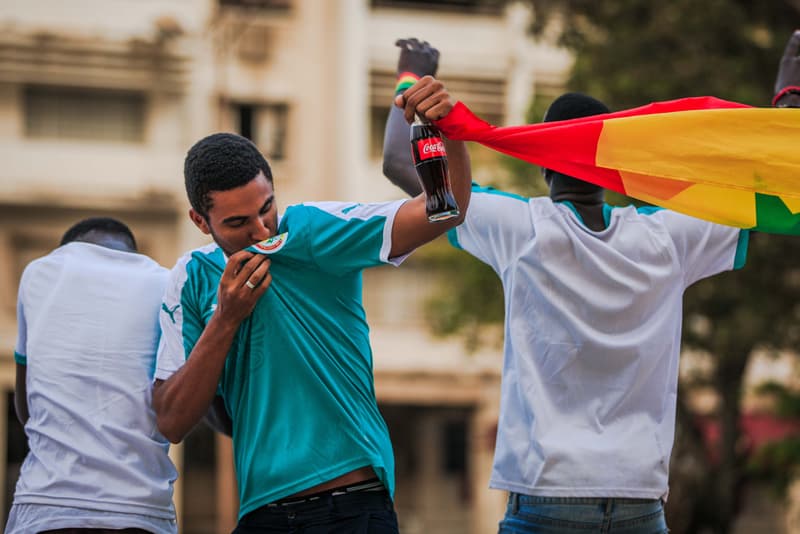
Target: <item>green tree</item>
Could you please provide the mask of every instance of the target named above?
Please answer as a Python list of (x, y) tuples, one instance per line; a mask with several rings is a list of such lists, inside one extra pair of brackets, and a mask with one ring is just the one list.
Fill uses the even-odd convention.
[[(791, 32), (798, 24), (800, 1), (767, 1), (723, 0), (655, 2), (641, 0), (528, 0), (536, 13), (531, 32), (542, 39), (553, 38), (574, 53), (576, 60), (568, 81), (568, 89), (586, 92), (605, 101), (611, 109), (625, 109), (649, 102), (699, 95), (711, 95), (754, 105), (769, 106), (780, 55)], [(693, 286), (685, 295), (684, 346), (714, 355), (715, 366), (708, 380), (721, 399), (717, 415), (722, 433), (715, 467), (702, 466), (709, 476), (699, 477), (693, 482), (695, 510), (682, 510), (681, 531), (692, 532), (704, 527), (720, 533), (729, 531), (737, 510), (737, 496), (745, 471), (738, 445), (744, 370), (754, 351), (793, 348), (797, 345), (800, 295), (800, 248), (792, 237), (756, 234), (752, 239), (747, 268), (716, 277)], [(483, 323), (496, 323), (503, 316), (480, 305), (499, 306), (496, 284), (487, 283), (488, 293), (473, 291), (494, 273), (478, 269), (463, 290), (458, 287), (437, 303), (441, 310), (451, 298), (446, 331), (473, 331)], [(517, 185), (526, 188), (535, 182), (536, 167), (511, 162)], [(685, 415), (676, 450), (687, 440), (687, 449), (700, 450), (700, 436), (687, 425)], [(472, 260), (460, 257), (448, 266), (452, 269)], [(547, 103), (533, 102), (532, 109), (540, 113)], [(700, 506), (711, 512), (702, 518)], [(688, 414), (684, 405), (679, 406), (679, 413)]]
[(745, 0), (675, 0), (668, 2), (650, 2), (643, 0), (529, 0), (535, 14), (532, 30), (535, 35), (557, 34), (559, 43), (575, 53), (576, 61), (569, 80), (570, 88), (587, 92), (617, 109), (637, 106), (647, 102), (706, 94), (757, 105), (767, 105), (771, 97), (777, 64), (786, 41), (797, 23), (800, 7), (795, 0), (756, 2)]

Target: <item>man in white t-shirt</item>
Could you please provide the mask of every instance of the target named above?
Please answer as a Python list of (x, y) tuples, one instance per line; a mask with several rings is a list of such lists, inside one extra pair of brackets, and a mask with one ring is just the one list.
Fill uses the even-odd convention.
[[(662, 503), (668, 491), (668, 466), (673, 445), (684, 289), (700, 279), (744, 265), (749, 232), (714, 224), (659, 208), (613, 207), (605, 203), (603, 188), (547, 169), (543, 175), (550, 189), (549, 197), (527, 198), (473, 185), (470, 209), (462, 225), (450, 231), (450, 241), (493, 268), (502, 281), (505, 299), (505, 338), (501, 403), (491, 487), (511, 492), (506, 516), (500, 525), (500, 533), (597, 531), (642, 534), (667, 532)], [(384, 172), (390, 180), (412, 195), (420, 190), (408, 153), (408, 127), (399, 109), (390, 112), (384, 148)], [(544, 121), (564, 120), (609, 112), (604, 104), (583, 94), (568, 93), (553, 101)], [(420, 76), (435, 71), (436, 55), (425, 42), (403, 40), (399, 72)]]
[(30, 263), (22, 274), (17, 305), (18, 335), (15, 351), (17, 365), (16, 410), (28, 438), (30, 451), (23, 463), (5, 533), (26, 534), (45, 532), (94, 533), (112, 532), (169, 534), (178, 532), (172, 498), (176, 471), (168, 456), (168, 443), (158, 430), (150, 400), (159, 334), (158, 318), (168, 271), (148, 257), (137, 253), (134, 237), (126, 225), (110, 218), (92, 218), (80, 222), (66, 232), (59, 247), (49, 254)]

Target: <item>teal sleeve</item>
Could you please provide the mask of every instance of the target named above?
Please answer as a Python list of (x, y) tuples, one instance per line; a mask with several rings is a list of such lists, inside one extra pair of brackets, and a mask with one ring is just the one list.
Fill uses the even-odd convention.
[(295, 227), (298, 222), (304, 227), (304, 238), (308, 247), (308, 253), (323, 271), (335, 274), (355, 271), (383, 264), (388, 260), (391, 244), (391, 233), (394, 216), (402, 202), (368, 204), (322, 203), (312, 206), (307, 204), (304, 212), (295, 212), (290, 215), (303, 221), (295, 221)]
[(749, 243), (750, 230), (740, 230), (735, 256), (733, 270), (740, 269), (746, 264), (746, 260)]
[(463, 251), (463, 248), (459, 242), (458, 237), (457, 231), (457, 227), (449, 229), (447, 233), (447, 237), (449, 242), (453, 247)]

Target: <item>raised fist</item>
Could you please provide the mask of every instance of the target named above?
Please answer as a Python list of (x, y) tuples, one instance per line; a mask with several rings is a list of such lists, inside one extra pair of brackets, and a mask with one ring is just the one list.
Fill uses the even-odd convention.
[(438, 66), (439, 52), (426, 41), (421, 42), (415, 38), (397, 40), (395, 44), (401, 48), (397, 70), (398, 74), (405, 72), (410, 72), (421, 78), (426, 75), (435, 76)]

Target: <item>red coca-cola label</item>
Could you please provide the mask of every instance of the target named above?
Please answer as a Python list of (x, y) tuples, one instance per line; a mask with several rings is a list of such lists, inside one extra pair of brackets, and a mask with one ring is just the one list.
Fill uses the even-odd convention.
[(438, 137), (431, 137), (429, 138), (424, 138), (417, 141), (417, 145), (420, 161), (432, 158), (441, 157), (447, 157), (442, 139)]

